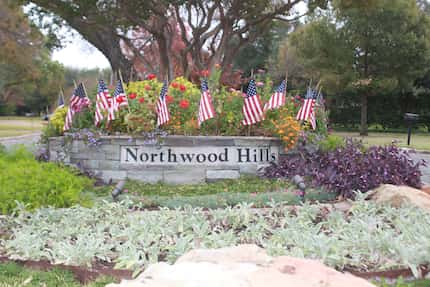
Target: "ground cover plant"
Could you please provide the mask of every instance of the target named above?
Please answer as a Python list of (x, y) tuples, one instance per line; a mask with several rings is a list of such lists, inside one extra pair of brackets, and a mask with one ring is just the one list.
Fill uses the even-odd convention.
[(340, 211), (327, 212), (324, 206), (306, 204), (301, 207), (287, 208), (281, 204), (275, 204), (264, 210), (255, 210), (244, 204), (234, 207), (206, 211), (196, 208), (188, 208), (172, 210), (163, 209), (159, 211), (130, 211), (130, 202), (99, 204), (90, 209), (78, 206), (64, 209), (43, 208), (31, 213), (21, 210), (16, 218), (7, 218), (14, 223), (8, 237), (0, 240), (0, 253), (4, 253), (13, 258), (38, 260), (45, 259), (55, 263), (88, 266), (96, 260), (116, 263), (117, 268), (140, 270), (149, 264), (161, 261), (173, 262), (181, 255), (193, 248), (216, 248), (244, 243), (254, 243), (266, 249), (270, 255), (289, 255), (298, 257), (317, 258), (329, 265), (341, 270), (347, 267), (360, 271), (379, 270), (401, 267), (410, 267), (417, 277), (418, 265), (430, 263), (430, 250), (422, 247), (430, 245), (430, 214), (416, 208), (407, 206), (397, 209), (365, 201), (360, 194), (351, 210), (346, 214)]
[[(342, 145), (332, 144), (327, 144), (326, 149), (313, 147), (306, 142), (304, 142), (297, 147), (297, 152), (289, 155), (281, 159), (278, 164), (273, 164), (265, 170), (265, 176), (269, 178), (291, 178), (297, 174), (305, 177), (314, 186), (321, 186), (346, 198), (353, 198), (355, 194), (354, 191), (366, 192), (371, 189), (375, 188), (382, 184), (406, 185), (418, 188), (422, 185), (420, 178), (421, 174), (420, 167), (423, 163), (416, 163), (409, 157), (408, 152), (394, 145), (384, 146), (373, 146), (366, 149), (360, 142), (349, 140)], [(336, 143), (337, 139), (332, 141)]]
[(10, 151), (0, 150), (0, 213), (5, 214), (10, 213), (16, 206), (18, 201), (25, 205), (30, 209), (35, 209), (43, 206), (68, 207), (76, 204), (91, 205), (89, 198), (82, 193), (92, 186), (92, 180), (86, 177), (81, 176), (77, 176), (77, 172), (68, 168), (59, 166), (54, 163), (39, 162), (35, 160), (33, 155), (22, 147)]

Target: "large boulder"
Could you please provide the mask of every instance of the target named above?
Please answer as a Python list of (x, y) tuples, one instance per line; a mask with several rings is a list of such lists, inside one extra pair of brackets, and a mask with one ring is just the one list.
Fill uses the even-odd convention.
[(175, 264), (159, 263), (149, 266), (147, 270), (134, 280), (125, 280), (118, 284), (107, 285), (113, 287), (198, 287), (202, 286), (209, 287), (328, 287), (375, 287), (371, 283), (350, 274), (344, 274), (326, 266), (318, 261), (294, 258), (284, 256), (275, 258), (268, 256), (264, 250), (254, 245), (240, 245), (240, 246), (210, 250), (193, 250), (179, 258)]
[(430, 194), (426, 193), (425, 191), (406, 186), (398, 186), (389, 184), (385, 184), (369, 192), (368, 199), (369, 199), (378, 203), (387, 203), (394, 207), (399, 207), (405, 204), (413, 205), (423, 209), (430, 212)]

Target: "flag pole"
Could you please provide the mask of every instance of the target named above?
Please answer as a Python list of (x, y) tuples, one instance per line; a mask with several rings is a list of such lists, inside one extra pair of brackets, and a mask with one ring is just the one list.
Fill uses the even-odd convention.
[(320, 79), (317, 84), (316, 86), (316, 90), (318, 90), (321, 83), (321, 79)]
[(124, 90), (125, 96), (127, 100), (127, 105), (129, 113), (131, 113), (131, 110), (129, 105), (126, 91), (124, 85), (122, 74), (120, 69), (117, 71), (119, 72), (119, 76), (122, 86)]
[(73, 80), (74, 88), (76, 89), (77, 88), (77, 84), (75, 80)]
[[(248, 130), (247, 132), (248, 136), (251, 136), (252, 127), (251, 123), (249, 126), (248, 124)], [(254, 76), (254, 69), (251, 69), (251, 80), (253, 80)]]

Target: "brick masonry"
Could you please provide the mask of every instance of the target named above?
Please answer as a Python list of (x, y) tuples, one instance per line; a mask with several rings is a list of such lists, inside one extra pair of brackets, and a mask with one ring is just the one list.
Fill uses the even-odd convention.
[[(63, 137), (50, 138), (48, 146), (50, 161), (60, 162), (93, 172), (96, 176), (107, 182), (115, 182), (127, 178), (151, 183), (162, 182), (173, 184), (186, 184), (210, 182), (222, 179), (234, 179), (243, 174), (257, 174), (258, 170), (268, 165), (270, 161), (277, 161), (281, 150), (280, 141), (274, 138), (264, 137), (235, 137), (213, 136), (168, 136), (162, 139), (158, 145), (148, 145), (143, 138), (134, 138), (126, 136), (104, 136), (99, 139), (100, 143), (97, 147), (90, 147), (82, 140), (74, 140), (70, 142)], [(196, 154), (192, 161), (181, 162), (181, 153)], [(178, 162), (167, 162), (168, 152), (177, 152)], [(159, 153), (164, 153), (164, 157), (160, 163)], [(216, 159), (215, 153), (221, 161), (209, 161), (209, 159)], [(228, 149), (229, 156), (228, 160), (224, 159)], [(244, 153), (249, 148), (250, 156)], [(151, 159), (151, 154), (156, 154), (155, 159)], [(196, 157), (200, 154), (205, 154), (200, 157)], [(201, 161), (204, 157), (207, 161)], [(242, 152), (238, 153), (239, 148)]]

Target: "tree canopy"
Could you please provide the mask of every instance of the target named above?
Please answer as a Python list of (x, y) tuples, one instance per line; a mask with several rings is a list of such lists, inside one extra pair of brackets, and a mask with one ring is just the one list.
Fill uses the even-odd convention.
[[(107, 57), (114, 71), (121, 70), (127, 79), (133, 63), (137, 61), (149, 72), (156, 72), (173, 78), (175, 62), (180, 66), (180, 72), (188, 77), (195, 70), (211, 68), (216, 64), (220, 64), (226, 71), (240, 50), (270, 29), (273, 20), (291, 21), (299, 16), (292, 12), (300, 3), (306, 3), (310, 9), (325, 5), (327, 0), (301, 0), (273, 1), (269, 0), (195, 1), (168, 0), (160, 1), (147, 0), (141, 1), (119, 1), (97, 0), (82, 1), (72, 0), (68, 1), (54, 0), (26, 0), (26, 3), (34, 3), (33, 12), (38, 15), (53, 15), (57, 17), (57, 24), (65, 23), (76, 30)], [(152, 64), (154, 51), (157, 55), (157, 65)], [(180, 51), (175, 50), (180, 45)]]

